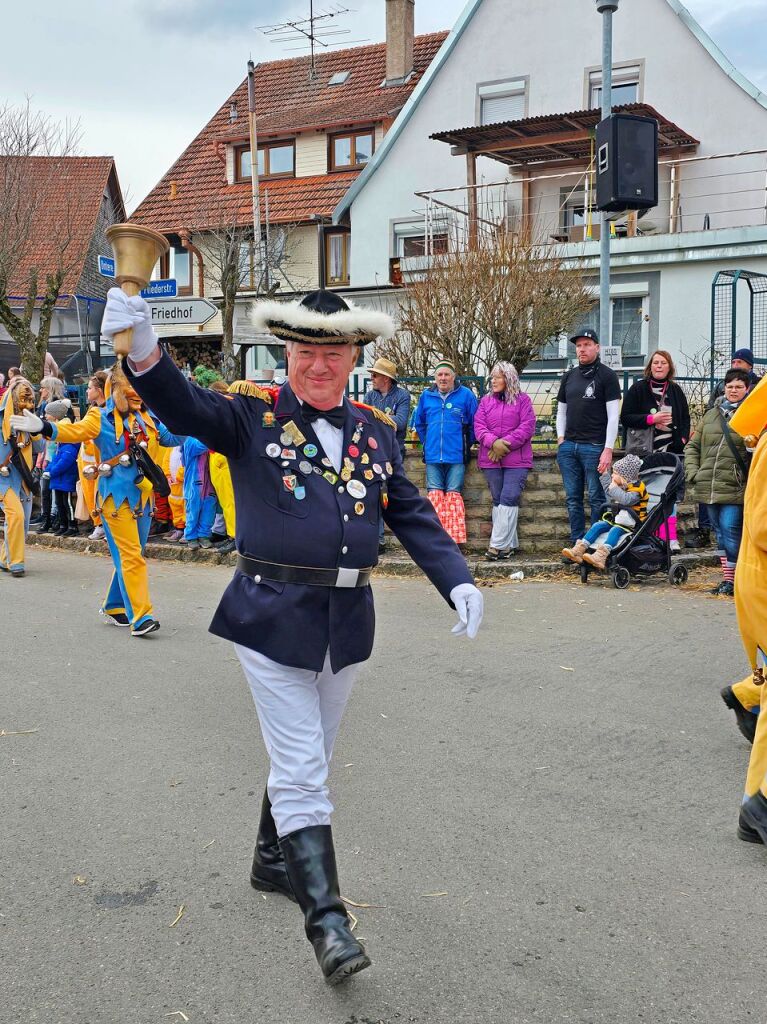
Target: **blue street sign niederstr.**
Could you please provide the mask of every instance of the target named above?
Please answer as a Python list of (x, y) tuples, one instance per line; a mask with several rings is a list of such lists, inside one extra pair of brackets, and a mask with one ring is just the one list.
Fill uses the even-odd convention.
[(150, 281), (146, 288), (142, 289), (140, 293), (144, 299), (169, 298), (176, 297), (177, 293), (177, 281), (174, 279), (160, 280)]
[(98, 273), (102, 276), (110, 278), (115, 278), (115, 262), (114, 258), (101, 255), (98, 255)]

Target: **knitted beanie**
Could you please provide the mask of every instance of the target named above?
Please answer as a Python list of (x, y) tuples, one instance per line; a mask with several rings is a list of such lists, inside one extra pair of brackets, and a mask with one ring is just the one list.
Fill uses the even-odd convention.
[(642, 462), (641, 458), (633, 454), (628, 454), (613, 464), (613, 471), (622, 477), (630, 483), (636, 483), (639, 478), (639, 474), (642, 466)]
[(69, 400), (61, 399), (46, 403), (45, 409), (45, 415), (51, 417), (57, 421), (67, 417), (71, 412), (71, 403)]

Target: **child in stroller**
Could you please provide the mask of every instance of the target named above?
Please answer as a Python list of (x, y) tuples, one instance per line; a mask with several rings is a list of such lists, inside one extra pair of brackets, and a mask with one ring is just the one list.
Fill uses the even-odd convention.
[(646, 486), (639, 478), (642, 461), (637, 455), (629, 454), (614, 464), (612, 471), (607, 471), (599, 478), (610, 504), (600, 520), (592, 525), (584, 537), (576, 541), (572, 548), (562, 549), (564, 559), (577, 563), (585, 562), (604, 572), (610, 551), (628, 534), (646, 519), (649, 496)]
[[(632, 576), (647, 576), (665, 572), (672, 585), (680, 585), (686, 582), (688, 575), (687, 567), (680, 562), (672, 563), (668, 534), (661, 529), (674, 509), (675, 503), (681, 499), (684, 487), (684, 468), (682, 460), (673, 453), (657, 452), (642, 459), (636, 486), (643, 485), (648, 496), (644, 517), (635, 527), (623, 530), (614, 547), (607, 553), (604, 569), (611, 574), (613, 585), (621, 590), (628, 586)], [(594, 563), (585, 559), (579, 544), (562, 551), (565, 560), (579, 562), (582, 583), (586, 581)], [(605, 538), (609, 537), (610, 524), (594, 524)], [(613, 468), (616, 472), (624, 460), (619, 460)]]

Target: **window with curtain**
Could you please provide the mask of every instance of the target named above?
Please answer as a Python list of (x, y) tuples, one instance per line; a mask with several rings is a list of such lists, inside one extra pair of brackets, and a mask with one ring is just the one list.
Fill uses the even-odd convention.
[(349, 284), (349, 232), (330, 232), (325, 235), (326, 249), (326, 279), (328, 285)]

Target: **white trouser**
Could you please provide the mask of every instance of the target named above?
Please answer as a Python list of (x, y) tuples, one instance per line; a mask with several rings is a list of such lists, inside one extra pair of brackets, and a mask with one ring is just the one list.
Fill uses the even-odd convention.
[(308, 826), (329, 824), (333, 808), (327, 785), (328, 769), (336, 736), (346, 704), (359, 669), (359, 665), (348, 666), (336, 674), (332, 673), (328, 651), (321, 673), (284, 666), (251, 649), (234, 644), (252, 693), (270, 763), (268, 791), (278, 835), (283, 836)]
[(518, 547), (518, 538), (517, 527), (519, 511), (518, 506), (508, 506), (500, 505), (492, 508), (492, 532), (489, 546), (499, 550), (505, 550)]

